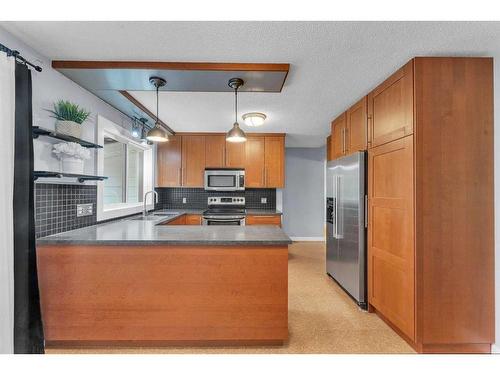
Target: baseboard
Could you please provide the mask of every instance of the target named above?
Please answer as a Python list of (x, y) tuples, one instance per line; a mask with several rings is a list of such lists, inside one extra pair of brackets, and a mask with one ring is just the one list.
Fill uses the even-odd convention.
[(323, 236), (319, 237), (290, 237), (292, 241), (297, 242), (309, 242), (307, 241), (314, 242), (323, 242), (325, 241), (325, 237), (321, 237)]

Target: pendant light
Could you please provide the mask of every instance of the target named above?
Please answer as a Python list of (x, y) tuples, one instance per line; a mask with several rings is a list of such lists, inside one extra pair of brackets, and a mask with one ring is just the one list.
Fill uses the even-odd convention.
[(226, 135), (226, 141), (236, 143), (246, 142), (247, 138), (243, 130), (241, 130), (238, 123), (237, 104), (237, 92), (238, 88), (244, 84), (243, 80), (239, 78), (231, 78), (228, 83), (229, 87), (233, 88), (235, 93), (235, 121), (232, 128)]
[(157, 142), (165, 142), (169, 140), (167, 134), (160, 126), (158, 114), (159, 114), (159, 88), (165, 86), (166, 82), (163, 78), (157, 77), (150, 77), (150, 83), (154, 85), (156, 89), (156, 117), (155, 126), (148, 131), (146, 138), (148, 141)]

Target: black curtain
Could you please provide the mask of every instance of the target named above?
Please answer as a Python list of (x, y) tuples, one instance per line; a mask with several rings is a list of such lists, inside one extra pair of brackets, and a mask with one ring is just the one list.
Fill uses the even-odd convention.
[(32, 91), (31, 72), (25, 65), (17, 63), (15, 71), (15, 142), (13, 207), (14, 211), (14, 353), (44, 353), (44, 342), (40, 308), (36, 259), (34, 211), (33, 150), (32, 127)]

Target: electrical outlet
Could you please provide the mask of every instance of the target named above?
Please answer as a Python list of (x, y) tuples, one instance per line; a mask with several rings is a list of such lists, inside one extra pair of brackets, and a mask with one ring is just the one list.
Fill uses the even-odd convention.
[(187, 202), (187, 198), (183, 197), (182, 202), (184, 204), (188, 203)]
[(266, 204), (267, 202), (267, 197), (261, 197), (261, 204)]
[(77, 217), (88, 216), (92, 215), (93, 213), (93, 204), (91, 203), (87, 204), (78, 204), (77, 207)]

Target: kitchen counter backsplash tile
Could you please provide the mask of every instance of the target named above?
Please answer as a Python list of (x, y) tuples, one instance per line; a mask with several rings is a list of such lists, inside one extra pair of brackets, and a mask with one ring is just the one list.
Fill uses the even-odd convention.
[[(245, 192), (220, 192), (206, 191), (202, 188), (156, 188), (159, 197), (159, 201), (155, 208), (168, 209), (202, 209), (207, 208), (207, 198), (214, 196), (240, 196), (244, 195), (246, 200), (246, 207), (252, 209), (276, 209), (276, 189), (246, 189)], [(261, 198), (266, 198), (267, 203), (261, 203)], [(186, 204), (183, 203), (183, 198), (186, 198)]]
[[(97, 222), (96, 217), (97, 186), (93, 185), (48, 184), (40, 183), (35, 183), (35, 226), (36, 238), (44, 237), (49, 235), (92, 225)], [(81, 217), (77, 217), (76, 212), (77, 204), (84, 204), (87, 203), (93, 203), (93, 214), (88, 216)]]

